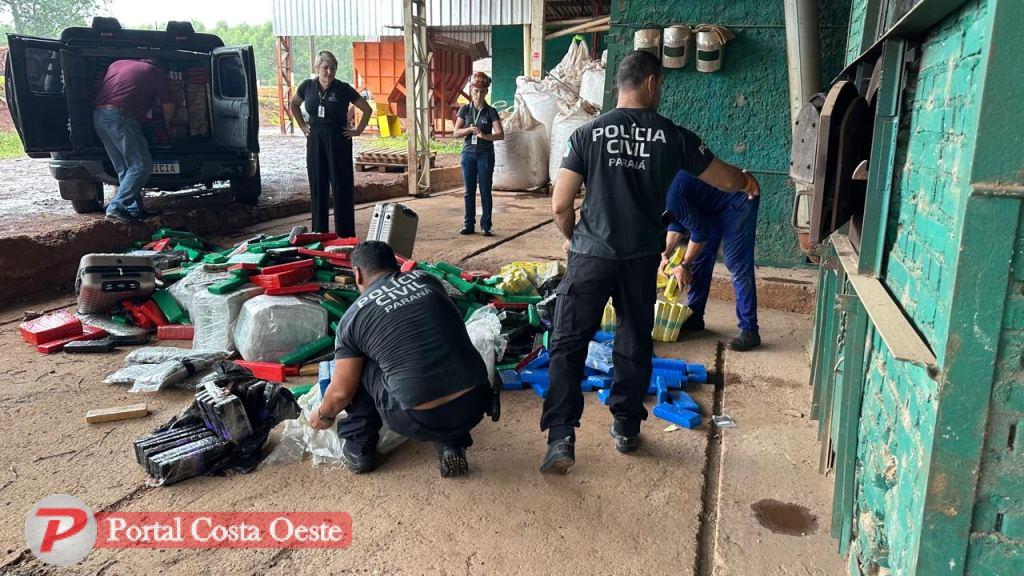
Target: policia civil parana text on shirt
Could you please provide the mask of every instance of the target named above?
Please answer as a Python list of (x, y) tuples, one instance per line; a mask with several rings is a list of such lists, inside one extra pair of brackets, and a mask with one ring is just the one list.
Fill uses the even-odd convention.
[[(316, 232), (328, 232), (329, 200), (333, 191), (335, 231), (340, 237), (355, 237), (354, 201), (353, 137), (362, 134), (370, 118), (372, 110), (364, 98), (358, 94), (352, 86), (335, 78), (338, 64), (334, 55), (328, 51), (320, 51), (315, 62), (317, 78), (304, 80), (298, 87), (290, 103), (292, 116), (307, 137), (307, 166), (311, 196), (312, 230)], [(348, 127), (348, 113), (350, 104), (354, 104), (361, 112), (360, 124), (354, 129)], [(300, 107), (304, 107), (309, 119), (308, 124), (304, 119)]]
[[(640, 422), (648, 417), (642, 401), (652, 372), (654, 306), (656, 298), (656, 275), (664, 248), (666, 193), (677, 171), (685, 170), (723, 191), (741, 192), (752, 198), (759, 196), (759, 185), (750, 175), (715, 158), (699, 137), (657, 113), (664, 74), (658, 59), (645, 51), (635, 51), (623, 58), (616, 75), (618, 94), (617, 108), (578, 128), (570, 138), (552, 197), (554, 220), (567, 239), (568, 263), (566, 274), (559, 286), (550, 351), (550, 388), (544, 404), (540, 427), (548, 432), (548, 449), (540, 471), (563, 472), (575, 464), (574, 441), (584, 406), (581, 385), (589, 342), (598, 329), (605, 304), (611, 296), (618, 321), (614, 344), (614, 377), (608, 402), (614, 420), (610, 431), (619, 452), (633, 452), (639, 447)], [(584, 182), (587, 189), (578, 223), (575, 219), (574, 199)]]

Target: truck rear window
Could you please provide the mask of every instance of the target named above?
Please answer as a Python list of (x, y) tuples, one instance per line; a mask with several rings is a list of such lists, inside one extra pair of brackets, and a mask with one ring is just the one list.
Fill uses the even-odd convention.
[(246, 94), (246, 86), (244, 70), (241, 58), (237, 55), (228, 55), (218, 56), (218, 73), (219, 93), (221, 97), (228, 98), (245, 98)]
[(63, 93), (63, 82), (58, 51), (32, 47), (26, 47), (24, 52), (25, 62), (25, 69), (30, 91), (34, 93), (55, 95)]

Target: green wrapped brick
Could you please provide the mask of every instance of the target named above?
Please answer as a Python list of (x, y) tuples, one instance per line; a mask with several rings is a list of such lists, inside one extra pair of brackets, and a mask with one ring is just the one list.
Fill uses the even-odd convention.
[(530, 325), (534, 327), (538, 327), (541, 325), (541, 321), (535, 305), (531, 304), (528, 308), (528, 321)]
[(323, 243), (321, 242), (317, 242), (304, 246), (304, 248), (312, 250), (322, 250), (323, 248)]
[(339, 321), (334, 321), (329, 324), (330, 329), (332, 333), (336, 333), (339, 323)]
[(188, 315), (178, 304), (172, 295), (166, 290), (158, 290), (153, 293), (151, 297), (163, 313), (167, 320), (173, 324), (180, 324), (188, 320)]
[(461, 276), (464, 270), (456, 266), (446, 262), (440, 261), (436, 263), (435, 262), (434, 266), (437, 270), (441, 271), (447, 274), (451, 274), (457, 276)]
[(542, 296), (524, 295), (507, 295), (502, 298), (504, 302), (512, 304), (536, 304), (543, 300)]
[(218, 253), (210, 253), (205, 255), (202, 259), (203, 263), (220, 264), (228, 262), (228, 258)]
[(250, 282), (247, 277), (232, 276), (232, 278), (226, 279), (213, 284), (207, 289), (211, 293), (221, 295), (233, 292)]
[(505, 291), (495, 286), (482, 285), (478, 283), (477, 285), (477, 291), (492, 296), (503, 298), (505, 297)]
[(236, 269), (229, 270), (229, 273), (235, 276), (240, 277), (247, 277), (260, 273), (256, 270), (240, 268)]
[(425, 271), (435, 276), (440, 279), (445, 279), (445, 273), (434, 266), (424, 262), (417, 262), (417, 268), (421, 270)]
[(334, 344), (334, 338), (328, 335), (300, 347), (294, 351), (278, 359), (278, 362), (284, 365), (290, 365), (297, 364), (316, 356), (329, 349)]
[(444, 279), (464, 295), (469, 296), (477, 292), (478, 286), (473, 283), (463, 279), (457, 275), (451, 274), (445, 274)]
[(177, 251), (185, 252), (189, 261), (193, 262), (198, 261), (202, 253), (198, 250), (181, 244), (176, 244), (172, 250)]
[(504, 281), (503, 277), (495, 275), (482, 280), (481, 283), (482, 285), (492, 287), (496, 286), (500, 284)]
[(166, 238), (197, 238), (191, 232), (174, 230), (169, 228), (161, 228), (152, 234), (151, 239), (154, 241)]
[(123, 315), (117, 314), (113, 314), (115, 315), (111, 315), (111, 319), (116, 322), (123, 325), (129, 325), (129, 320)]
[(297, 398), (308, 393), (314, 385), (312, 384), (305, 384), (287, 388), (291, 392), (294, 397)]
[(315, 275), (316, 280), (320, 282), (334, 282), (336, 274), (333, 270), (317, 270)]
[(339, 318), (344, 315), (348, 307), (346, 305), (331, 301), (332, 300), (324, 300), (319, 303), (331, 316)]
[(268, 255), (264, 254), (240, 253), (227, 257), (227, 263), (232, 265), (239, 264), (254, 264), (258, 266), (262, 266)]

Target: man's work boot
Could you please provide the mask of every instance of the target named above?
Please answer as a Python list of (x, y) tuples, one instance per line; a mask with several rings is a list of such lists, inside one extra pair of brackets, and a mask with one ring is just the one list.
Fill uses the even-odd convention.
[(758, 331), (741, 330), (737, 336), (728, 342), (728, 349), (741, 352), (750, 350), (761, 345), (761, 340)]
[(574, 442), (573, 437), (569, 436), (562, 439), (555, 440), (549, 443), (546, 455), (540, 468), (540, 472), (553, 474), (556, 473), (564, 473), (575, 464), (574, 447)]
[(438, 447), (438, 456), (439, 462), (438, 466), (441, 477), (446, 478), (461, 476), (465, 475), (469, 472), (468, 462), (466, 457), (465, 448), (446, 445), (442, 445)]
[(616, 430), (615, 423), (613, 422), (610, 427), (610, 434), (615, 441), (616, 449), (622, 454), (634, 452), (639, 448), (640, 443), (640, 439), (639, 435), (631, 436), (624, 435)]
[(124, 224), (131, 225), (139, 223), (141, 221), (130, 214), (122, 210), (116, 209), (106, 213), (105, 218), (108, 220)]
[(692, 315), (680, 326), (680, 330), (697, 331), (701, 331), (705, 329), (705, 324), (703, 316)]
[(342, 454), (346, 467), (354, 474), (362, 474), (372, 472), (376, 467), (376, 462), (375, 453), (372, 451), (364, 455), (357, 455), (350, 451), (348, 441), (346, 441), (342, 450)]

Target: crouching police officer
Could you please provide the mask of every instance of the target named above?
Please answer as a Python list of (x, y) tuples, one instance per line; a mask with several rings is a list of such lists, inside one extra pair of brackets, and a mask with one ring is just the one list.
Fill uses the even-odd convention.
[(484, 361), (469, 339), (460, 313), (439, 281), (422, 270), (400, 273), (393, 250), (383, 242), (370, 241), (358, 245), (350, 255), (357, 285), (362, 294), (342, 317), (337, 330), (334, 374), (319, 408), (310, 416), (313, 429), (328, 429), (343, 409), (348, 415), (337, 423), (338, 435), (345, 440), (343, 455), (349, 469), (356, 474), (372, 471), (376, 466), (375, 452), (382, 423), (403, 436), (436, 443), (441, 477), (461, 476), (468, 472), (466, 449), (473, 444), (470, 432), (482, 419), (492, 394)]

